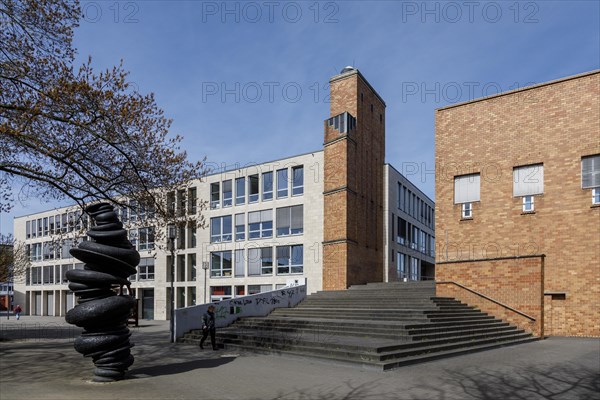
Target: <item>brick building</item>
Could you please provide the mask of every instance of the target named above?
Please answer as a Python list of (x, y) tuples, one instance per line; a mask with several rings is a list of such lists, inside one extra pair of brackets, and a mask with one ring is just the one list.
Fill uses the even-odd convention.
[(442, 108), (436, 111), (436, 217), (435, 226), (439, 241), (436, 256), (436, 274), (438, 293), (456, 296), (539, 334), (579, 336), (600, 336), (600, 70), (578, 75)]
[[(202, 213), (208, 223), (207, 229), (197, 229), (191, 225), (177, 233), (173, 287), (176, 308), (277, 289), (290, 283), (307, 281), (309, 293), (324, 289), (344, 289), (354, 284), (403, 279), (416, 280), (433, 273), (433, 202), (391, 166), (384, 164), (385, 144), (385, 103), (358, 70), (348, 67), (331, 79), (331, 113), (324, 123), (324, 149), (263, 163), (215, 171), (200, 181), (193, 182), (187, 192), (172, 194), (177, 213), (194, 218), (198, 212), (196, 205), (201, 201), (209, 205)], [(70, 256), (69, 249), (84, 237), (77, 235), (79, 221), (76, 210), (68, 207), (15, 218), (14, 237), (27, 243), (32, 264), (24, 280), (15, 286), (15, 297), (28, 313), (39, 315), (63, 315), (74, 306), (74, 296), (67, 288), (66, 271), (84, 266)], [(167, 319), (169, 314), (171, 256), (154, 244), (154, 231), (165, 227), (139, 226), (136, 214), (124, 209), (119, 212), (142, 259), (137, 273), (130, 278), (139, 300), (140, 318)], [(59, 232), (67, 240), (57, 243), (53, 240)], [(403, 235), (398, 230), (402, 220), (411, 222), (403, 225)], [(407, 198), (406, 208), (398, 199)]]

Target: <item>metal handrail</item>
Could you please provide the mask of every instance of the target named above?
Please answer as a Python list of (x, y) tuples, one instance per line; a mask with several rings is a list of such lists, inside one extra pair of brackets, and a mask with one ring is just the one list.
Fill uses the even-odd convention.
[(500, 302), (490, 297), (478, 292), (459, 283), (454, 281), (436, 281), (436, 285), (439, 284), (453, 284), (462, 288), (474, 294), (492, 302), (529, 319), (532, 321), (536, 321), (537, 319), (525, 313), (507, 305)]

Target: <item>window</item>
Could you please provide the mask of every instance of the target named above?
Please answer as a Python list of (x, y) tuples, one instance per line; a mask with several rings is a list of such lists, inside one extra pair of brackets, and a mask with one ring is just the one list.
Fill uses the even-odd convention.
[(222, 242), (232, 241), (232, 216), (226, 216), (211, 218), (211, 243)]
[(42, 284), (42, 267), (32, 267), (31, 270), (31, 284), (34, 285), (38, 285)]
[(268, 284), (264, 285), (248, 285), (248, 295), (250, 295), (267, 292), (272, 291), (272, 286), (271, 284)]
[(461, 204), (461, 218), (466, 219), (472, 218), (472, 202), (480, 201), (480, 173), (454, 177), (454, 204)]
[(303, 273), (303, 245), (295, 245), (291, 246), (277, 246), (277, 275), (290, 274), (296, 274)]
[(267, 238), (272, 237), (273, 233), (272, 210), (262, 210), (248, 213), (248, 235), (249, 239)]
[(407, 256), (404, 254), (398, 251), (397, 256), (397, 266), (396, 264), (397, 272), (397, 276), (398, 280), (403, 280), (408, 277), (406, 261)]
[(68, 278), (67, 280), (66, 275), (67, 271), (71, 270), (75, 269), (74, 268), (73, 264), (69, 264), (67, 265), (63, 265), (62, 272), (62, 283), (68, 283)]
[(235, 251), (235, 276), (238, 277), (244, 277), (245, 275), (245, 267), (244, 250), (242, 249), (238, 249), (236, 250)]
[(31, 221), (26, 221), (26, 239), (32, 238), (31, 237)]
[[(177, 193), (177, 206), (178, 216), (185, 216), (186, 212), (186, 190), (178, 190)], [(140, 216), (141, 219), (144, 214), (145, 216), (145, 211), (141, 206), (138, 212)]]
[(273, 172), (266, 172), (262, 174), (263, 184), (263, 190), (262, 199), (263, 201), (270, 200), (273, 198)]
[(63, 233), (66, 233), (68, 228), (68, 222), (67, 213), (63, 213), (61, 216), (61, 228)]
[(248, 250), (248, 272), (249, 276), (268, 275), (272, 275), (273, 271), (273, 249), (270, 247), (265, 247), (261, 248), (252, 248)]
[(522, 200), (523, 202), (523, 212), (533, 212), (534, 210), (534, 196), (529, 195), (527, 196), (523, 196)]
[(400, 245), (405, 245), (406, 241), (406, 234), (407, 222), (403, 219), (399, 217), (398, 217), (397, 221), (398, 225), (397, 232), (397, 243), (402, 244)]
[(220, 185), (217, 181), (217, 183), (211, 183), (211, 188), (210, 207), (211, 209), (215, 209), (220, 207)]
[(232, 206), (232, 202), (233, 202), (232, 198), (233, 194), (232, 189), (232, 182), (231, 180), (227, 180), (222, 182), (222, 188), (223, 194), (222, 192), (223, 202), (223, 207), (228, 207)]
[(138, 245), (139, 250), (150, 250), (154, 249), (154, 244), (155, 236), (154, 227), (148, 227), (144, 228), (140, 228), (138, 231)]
[(236, 241), (245, 240), (245, 214), (241, 213), (242, 214), (236, 214), (235, 217), (235, 239)]
[(243, 177), (241, 178), (237, 178), (236, 181), (236, 205), (240, 205), (245, 204), (245, 178)]
[(304, 179), (303, 166), (297, 166), (292, 168), (292, 196), (303, 195), (304, 183)]
[(53, 284), (54, 282), (54, 267), (52, 266), (44, 266), (43, 269), (43, 283), (46, 284)]
[(30, 252), (30, 261), (41, 261), (43, 256), (42, 255), (42, 243), (35, 243), (31, 245)]
[(220, 252), (211, 252), (211, 277), (231, 277), (232, 273), (232, 251), (222, 251)]
[(462, 203), (461, 216), (464, 219), (468, 219), (472, 218), (472, 203)]
[(297, 206), (278, 208), (276, 211), (276, 224), (277, 236), (283, 236), (294, 235), (303, 233), (303, 205), (299, 205)]
[[(133, 223), (137, 221), (138, 217), (138, 205), (137, 201), (131, 200), (129, 203), (129, 220)], [(169, 202), (168, 206), (173, 208), (169, 208), (169, 213), (173, 212), (174, 208), (174, 196), (173, 198), (173, 203)]]
[(141, 258), (139, 265), (138, 263), (139, 279), (140, 281), (145, 280), (155, 280), (154, 257), (149, 257), (147, 258)]
[(54, 283), (56, 284), (60, 284), (61, 282), (61, 266), (59, 265), (55, 265), (54, 270)]
[(454, 204), (470, 203), (480, 201), (480, 173), (460, 176), (454, 177)]
[(195, 248), (197, 245), (197, 228), (195, 224), (195, 221), (190, 221), (189, 224), (190, 224), (188, 228), (188, 247), (191, 248)]
[(46, 260), (50, 260), (55, 258), (55, 255), (54, 246), (52, 242), (44, 242), (43, 245), (43, 259)]
[(582, 168), (582, 189), (592, 189), (592, 204), (595, 205), (600, 204), (600, 154), (596, 155), (583, 157), (581, 162)]
[(535, 164), (537, 165), (532, 165), (513, 168), (513, 196), (517, 197), (535, 195), (543, 194), (544, 184), (544, 175), (543, 164)]
[(49, 222), (47, 217), (46, 216), (43, 220), (43, 234), (44, 236), (48, 236), (49, 234)]
[(411, 243), (411, 248), (417, 250), (418, 248), (419, 234), (420, 230), (416, 226), (412, 225), (413, 233), (412, 232)]
[(193, 187), (195, 188), (190, 188), (188, 191), (188, 200), (189, 198), (188, 205), (188, 210), (189, 214), (193, 215), (197, 213), (197, 188)]
[(287, 168), (285, 169), (281, 169), (277, 171), (277, 198), (284, 198), (288, 196), (288, 170)]
[(259, 178), (258, 174), (254, 174), (256, 175), (250, 175), (248, 178), (248, 183), (249, 187), (248, 192), (249, 192), (248, 201), (249, 203), (253, 203), (258, 201), (259, 195)]
[(397, 198), (398, 203), (397, 206), (398, 209), (403, 210), (403, 194), (402, 185), (399, 181), (397, 184), (398, 191)]

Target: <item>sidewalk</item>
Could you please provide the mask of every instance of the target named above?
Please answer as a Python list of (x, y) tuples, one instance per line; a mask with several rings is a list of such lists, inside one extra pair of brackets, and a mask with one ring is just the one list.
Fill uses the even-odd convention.
[(0, 337), (4, 338), (19, 334), (11, 340), (0, 341), (0, 399), (62, 400), (77, 399), (208, 399), (323, 400), (338, 399), (353, 400), (430, 399), (434, 400), (467, 399), (550, 399), (557, 400), (576, 399), (587, 400), (600, 399), (600, 339), (556, 338), (405, 367), (388, 372), (381, 372), (305, 358), (205, 350), (201, 352), (196, 346), (168, 343), (168, 321), (140, 321), (140, 328), (132, 328), (133, 353), (136, 359), (127, 380), (108, 384), (90, 383), (94, 364), (73, 349), (72, 342), (79, 333), (61, 318), (24, 316), (20, 321), (0, 319)]

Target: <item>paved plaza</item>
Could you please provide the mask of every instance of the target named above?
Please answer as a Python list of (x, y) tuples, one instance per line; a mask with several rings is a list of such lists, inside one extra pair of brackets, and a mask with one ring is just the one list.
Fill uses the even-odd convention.
[(133, 353), (136, 360), (129, 372), (129, 379), (115, 383), (103, 384), (90, 382), (93, 366), (91, 360), (83, 357), (73, 349), (73, 341), (80, 331), (56, 317), (22, 317), (20, 321), (1, 315), (0, 327), (0, 400), (24, 399), (31, 400), (54, 399), (58, 400), (113, 399), (204, 399), (319, 400), (340, 399), (349, 400), (370, 399), (374, 400), (403, 399), (419, 400), (484, 399), (488, 400), (521, 399), (525, 400), (548, 399), (557, 400), (576, 399), (587, 400), (600, 399), (600, 340), (581, 338), (551, 338), (546, 340), (404, 367), (388, 372), (381, 372), (350, 365), (345, 365), (311, 359), (272, 355), (259, 355), (228, 350), (212, 351), (185, 344), (173, 345), (168, 342), (168, 321), (140, 321), (140, 327), (132, 328)]

